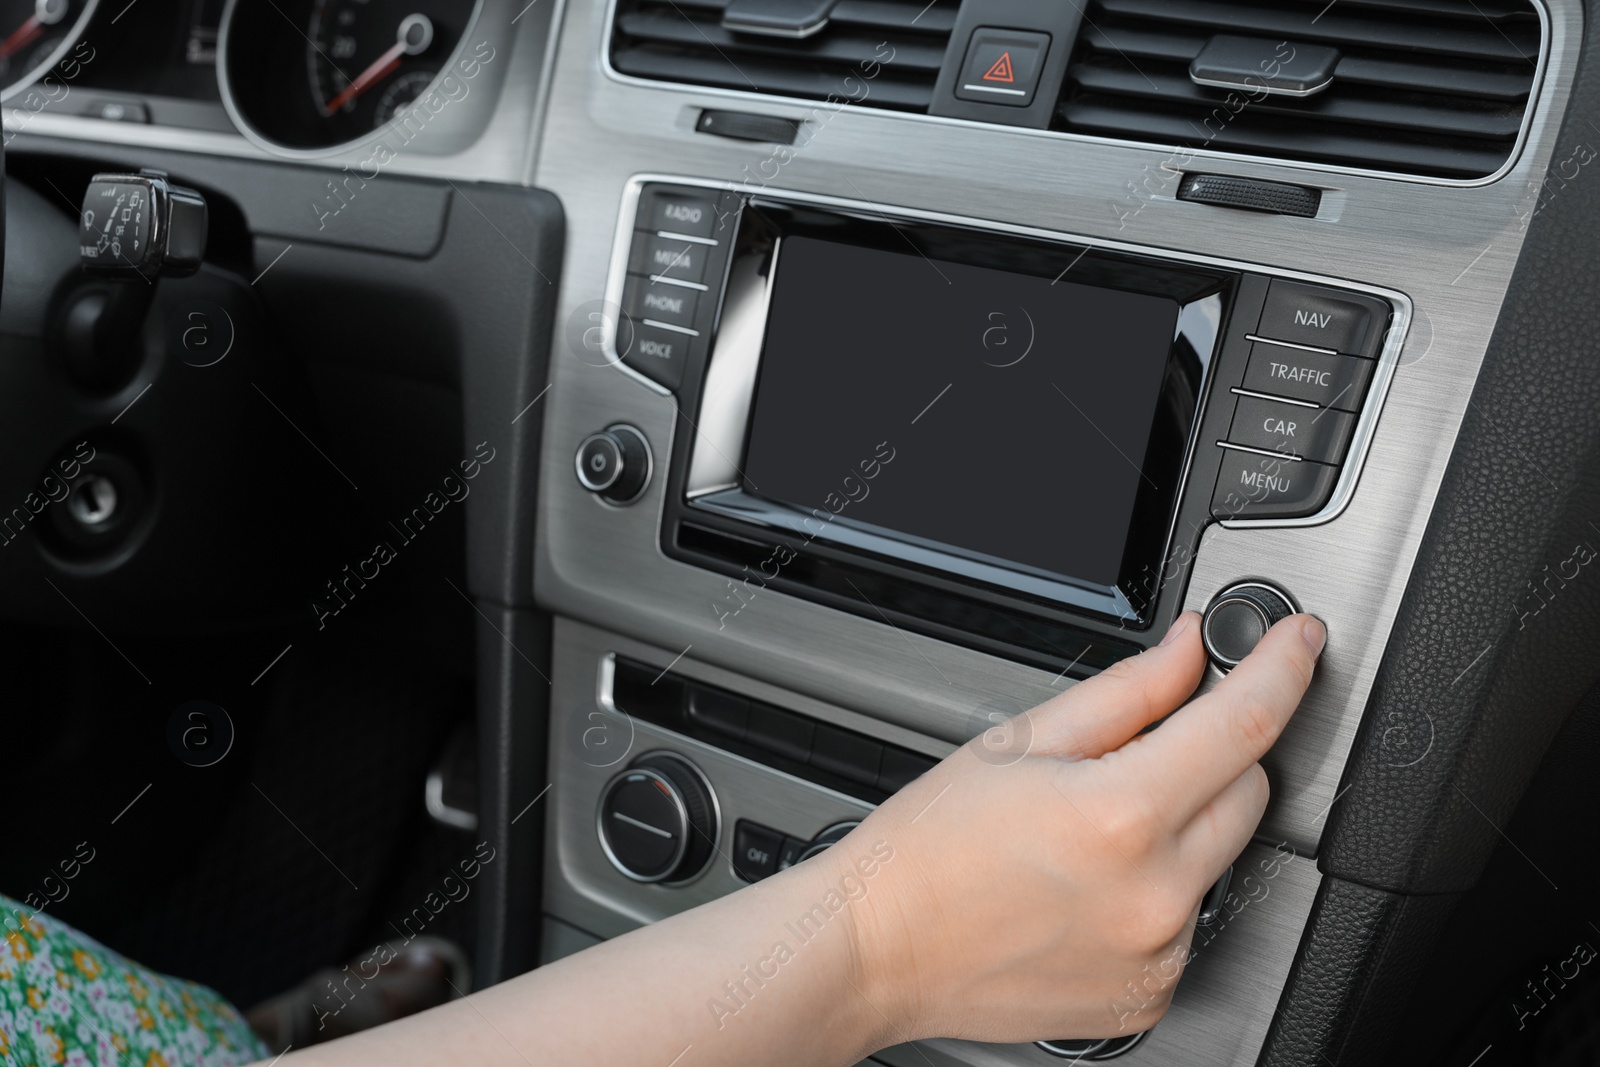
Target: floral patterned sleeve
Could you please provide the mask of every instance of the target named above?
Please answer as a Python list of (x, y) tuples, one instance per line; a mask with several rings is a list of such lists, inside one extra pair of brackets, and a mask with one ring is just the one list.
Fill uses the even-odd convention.
[(232, 1067), (268, 1057), (270, 1052), (248, 1027), (238, 1011), (218, 994), (195, 983), (163, 976), (140, 966), (59, 921), (0, 895), (0, 1042), (0, 1063), (10, 1067)]

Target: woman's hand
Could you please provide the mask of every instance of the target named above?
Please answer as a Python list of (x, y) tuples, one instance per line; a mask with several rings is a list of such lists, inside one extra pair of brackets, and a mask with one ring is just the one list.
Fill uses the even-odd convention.
[(892, 798), (823, 858), (842, 876), (871, 867), (863, 896), (849, 907), (854, 939), (851, 980), (882, 1020), (881, 1044), (938, 1036), (1000, 1041), (1109, 1036), (1147, 1030), (1163, 1016), (1184, 963), (1201, 897), (1248, 844), (1268, 801), (1268, 782), (1258, 760), (1277, 739), (1308, 686), (1326, 635), (1321, 623), (1303, 614), (1279, 622), (1247, 659), (1206, 695), (1172, 714), (1194, 692), (1206, 667), (1197, 615), (1185, 614), (1162, 643), (979, 737)]

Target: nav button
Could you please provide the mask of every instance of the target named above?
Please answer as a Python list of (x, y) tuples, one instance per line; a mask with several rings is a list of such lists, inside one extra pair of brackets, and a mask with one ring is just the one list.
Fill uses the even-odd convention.
[(1339, 470), (1336, 466), (1236, 450), (1226, 450), (1212, 503), (1212, 515), (1219, 520), (1302, 517), (1314, 514), (1324, 506), (1331, 495)]
[(1375, 356), (1388, 323), (1389, 309), (1386, 303), (1358, 294), (1277, 279), (1271, 281), (1257, 333), (1266, 338), (1308, 345), (1366, 357)]

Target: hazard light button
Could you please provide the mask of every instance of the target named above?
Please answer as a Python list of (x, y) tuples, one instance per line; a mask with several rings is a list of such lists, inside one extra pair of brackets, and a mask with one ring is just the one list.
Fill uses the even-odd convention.
[(997, 28), (979, 28), (973, 32), (955, 92), (956, 97), (966, 101), (1027, 108), (1032, 102), (1043, 70), (1051, 39), (1048, 34)]

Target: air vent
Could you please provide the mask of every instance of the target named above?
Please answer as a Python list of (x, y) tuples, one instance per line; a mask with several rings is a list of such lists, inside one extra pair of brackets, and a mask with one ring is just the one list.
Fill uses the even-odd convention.
[[(1530, 100), (1541, 50), (1541, 19), (1532, 4), (1513, 0), (1223, 0), (1095, 0), (1090, 4), (1054, 121), (1057, 130), (1185, 147), (1459, 180), (1484, 177), (1499, 170), (1514, 151)], [(1190, 65), (1215, 34), (1258, 39), (1267, 56), (1296, 47), (1315, 55), (1319, 46), (1338, 50), (1331, 84), (1303, 96), (1201, 87), (1190, 77)]]
[(959, 7), (957, 0), (838, 0), (821, 30), (799, 39), (724, 30), (722, 17), (731, 0), (619, 0), (611, 45), (611, 65), (619, 72), (637, 77), (813, 99), (839, 98), (867, 106), (926, 113)]

